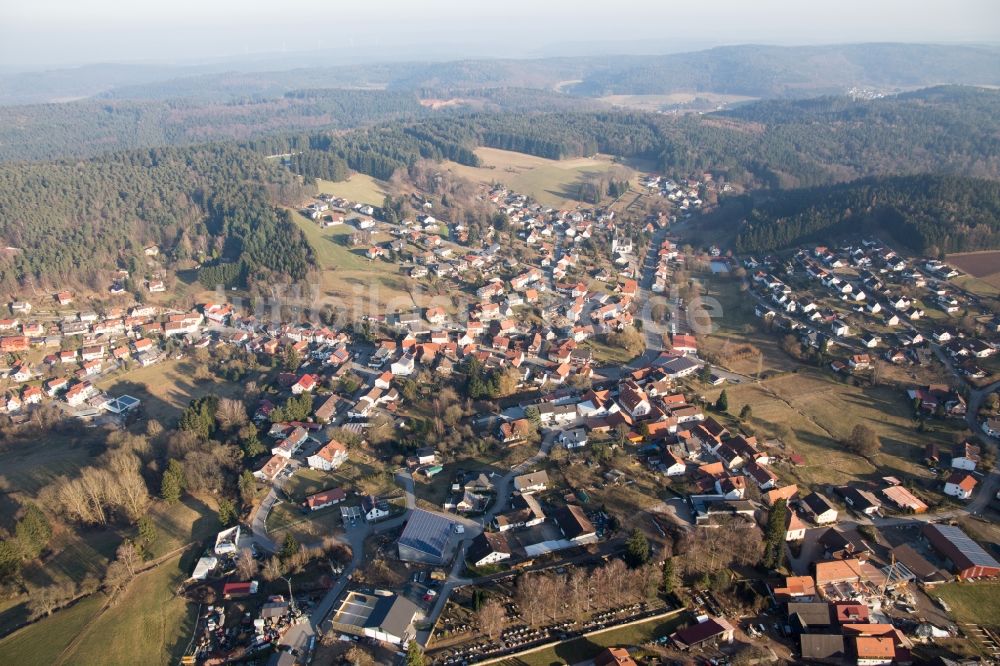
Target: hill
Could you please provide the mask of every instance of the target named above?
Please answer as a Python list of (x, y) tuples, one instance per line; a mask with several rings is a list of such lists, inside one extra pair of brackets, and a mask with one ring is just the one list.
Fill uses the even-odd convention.
[(996, 248), (1000, 247), (1000, 183), (979, 179), (923, 175), (917, 176), (866, 179), (827, 187), (796, 190), (779, 193), (751, 209), (737, 236), (736, 247), (739, 252), (764, 252), (783, 249), (810, 242), (831, 242), (840, 237), (857, 237), (883, 231), (917, 252), (937, 256), (947, 252), (961, 252)]
[(67, 287), (106, 293), (114, 270), (123, 268), (130, 272), (130, 290), (137, 290), (148, 270), (142, 248), (155, 244), (162, 248), (165, 261), (202, 261), (205, 281), (210, 285), (244, 283), (251, 275), (254, 280), (303, 279), (313, 261), (307, 244), (288, 217), (272, 205), (273, 199), (298, 199), (303, 190), (292, 175), (253, 152), (233, 146), (210, 146), (116, 153), (84, 162), (0, 165), (0, 237), (7, 249), (0, 261), (0, 288), (11, 294), (28, 285), (43, 292)]

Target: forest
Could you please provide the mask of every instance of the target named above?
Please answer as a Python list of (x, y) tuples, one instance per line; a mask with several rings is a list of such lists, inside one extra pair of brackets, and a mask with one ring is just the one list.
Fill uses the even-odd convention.
[(308, 244), (287, 217), (274, 208), (274, 201), (297, 201), (307, 192), (295, 176), (251, 151), (231, 145), (208, 145), (194, 148), (173, 148), (115, 153), (83, 162), (9, 165), (0, 165), (0, 233), (7, 247), (0, 262), (0, 286), (11, 293), (24, 288), (39, 290), (79, 287), (99, 292), (107, 291), (114, 269), (129, 270), (132, 291), (147, 271), (142, 248), (157, 244), (168, 261), (204, 262), (208, 266), (227, 264), (239, 267), (220, 282), (228, 285), (249, 277), (265, 282), (277, 276), (297, 280), (304, 278), (312, 261)]
[(832, 242), (835, 238), (885, 232), (916, 252), (937, 256), (943, 253), (1000, 248), (1000, 183), (986, 180), (945, 176), (918, 175), (901, 177), (872, 178), (826, 187), (800, 189), (778, 193), (749, 211), (736, 239), (736, 249), (740, 252), (763, 252), (782, 249), (813, 241)]

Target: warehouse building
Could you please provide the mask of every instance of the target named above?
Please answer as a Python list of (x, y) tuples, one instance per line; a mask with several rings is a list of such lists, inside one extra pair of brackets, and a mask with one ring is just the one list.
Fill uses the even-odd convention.
[(398, 541), (399, 558), (405, 561), (437, 565), (444, 564), (451, 556), (452, 536), (456, 531), (455, 523), (445, 516), (420, 509), (414, 509)]
[(1000, 576), (1000, 564), (977, 543), (956, 526), (941, 524), (926, 524), (921, 532), (935, 551), (951, 563), (959, 579), (992, 578)]

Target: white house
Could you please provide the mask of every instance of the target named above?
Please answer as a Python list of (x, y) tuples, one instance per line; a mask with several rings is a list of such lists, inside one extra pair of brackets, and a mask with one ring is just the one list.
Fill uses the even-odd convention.
[(559, 436), (559, 443), (568, 449), (580, 448), (587, 445), (588, 441), (587, 434), (584, 428), (578, 428), (561, 432)]
[(974, 489), (978, 482), (974, 476), (968, 472), (956, 471), (951, 474), (945, 483), (944, 490), (945, 494), (964, 500), (970, 499)]
[(373, 522), (383, 519), (389, 515), (389, 506), (387, 501), (378, 499), (374, 496), (370, 495), (363, 498), (361, 507), (366, 521)]
[(336, 440), (331, 439), (328, 443), (307, 458), (307, 463), (310, 468), (325, 471), (331, 471), (336, 469), (348, 459), (348, 453), (345, 445)]
[(537, 491), (542, 491), (546, 489), (549, 481), (547, 474), (544, 470), (517, 476), (513, 480), (514, 489), (522, 494), (526, 494)]

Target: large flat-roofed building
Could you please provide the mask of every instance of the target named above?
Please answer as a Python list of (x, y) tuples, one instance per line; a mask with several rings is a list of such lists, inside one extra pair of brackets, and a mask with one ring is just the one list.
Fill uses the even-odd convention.
[(922, 534), (938, 554), (945, 558), (954, 566), (956, 575), (961, 579), (980, 578), (993, 578), (1000, 575), (1000, 564), (977, 543), (957, 526), (938, 524), (928, 524), (923, 527)]
[(399, 556), (400, 560), (438, 565), (444, 564), (450, 557), (454, 522), (445, 516), (420, 509), (414, 509), (398, 541)]
[(420, 614), (419, 607), (407, 598), (392, 594), (384, 595), (370, 594), (348, 591), (337, 607), (331, 622), (335, 630), (358, 636), (367, 637), (397, 645), (404, 645), (415, 636), (414, 623)]

